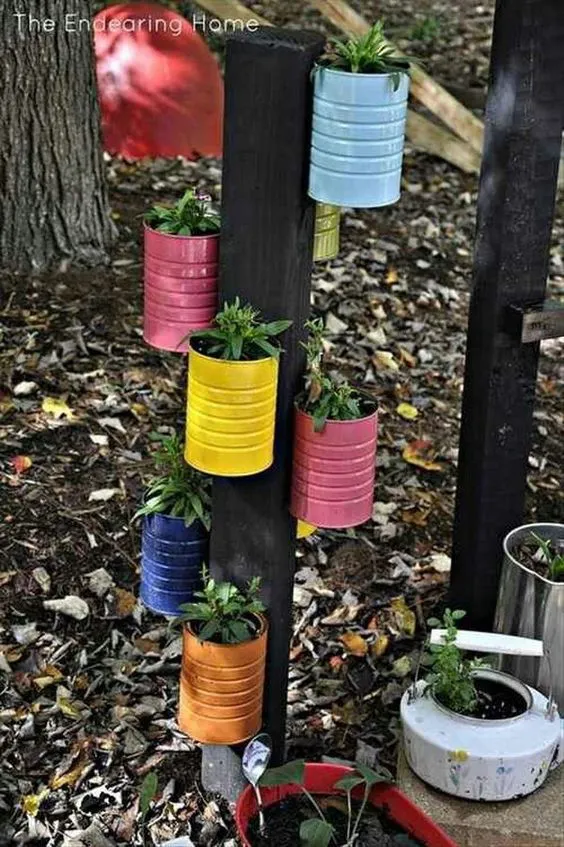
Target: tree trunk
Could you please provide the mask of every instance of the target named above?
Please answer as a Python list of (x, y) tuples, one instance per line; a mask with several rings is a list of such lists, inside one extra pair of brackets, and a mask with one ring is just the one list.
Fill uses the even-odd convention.
[(96, 87), (91, 21), (92, 0), (72, 0), (63, 4), (58, 0), (7, 0), (0, 6), (0, 29), (3, 35), (2, 62), (0, 66), (0, 171), (0, 267), (14, 271), (43, 270), (55, 264), (82, 263), (92, 266), (106, 261), (114, 229), (110, 221), (101, 144), (100, 119)]

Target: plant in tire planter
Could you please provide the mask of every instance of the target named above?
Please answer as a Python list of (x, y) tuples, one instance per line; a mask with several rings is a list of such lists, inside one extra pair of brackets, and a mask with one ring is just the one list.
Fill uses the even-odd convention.
[(551, 663), (533, 657), (515, 656), (504, 656), (502, 662), (503, 669), (548, 694), (551, 682), (556, 702), (564, 709), (564, 584), (564, 525), (560, 523), (539, 523), (518, 527), (507, 535), (503, 543), (504, 557), (494, 625), (495, 631), (543, 640)]
[(186, 338), (190, 332), (210, 326), (217, 308), (218, 295), (219, 217), (211, 209), (210, 196), (188, 189), (174, 207), (156, 205), (144, 215), (144, 340), (155, 348), (183, 353), (188, 349)]
[[(264, 840), (257, 832), (257, 799), (250, 786), (240, 795), (236, 810), (236, 821), (240, 838), (245, 847), (262, 847), (271, 844), (277, 847), (328, 847), (331, 843), (337, 847), (416, 847), (456, 847), (455, 843), (429, 818), (400, 791), (389, 783), (390, 775), (386, 773), (377, 773), (361, 765), (351, 767), (340, 764), (319, 764), (297, 761), (267, 772), (260, 782), (261, 792), (266, 815), (267, 826)], [(321, 797), (332, 797), (333, 803), (320, 803)]]
[(345, 42), (333, 41), (326, 55), (314, 69), (314, 94), (309, 193), (317, 201), (334, 205), (362, 208), (380, 207), (394, 203), (399, 199), (409, 81), (409, 58), (397, 54), (385, 37), (382, 24), (379, 20), (366, 34)]
[(201, 567), (208, 557), (211, 501), (210, 480), (187, 466), (182, 456), (182, 444), (176, 433), (168, 437), (157, 434), (152, 438), (160, 444), (153, 459), (162, 473), (148, 486), (143, 504), (134, 517), (143, 517), (140, 597), (146, 607), (159, 614), (179, 615), (179, 605), (189, 602), (201, 584)]
[(250, 305), (243, 305), (237, 297), (233, 303), (226, 303), (217, 314), (212, 328), (193, 333), (190, 342), (190, 364), (188, 378), (186, 440), (185, 456), (188, 463), (202, 471), (221, 476), (248, 476), (266, 470), (273, 463), (273, 452), (278, 374), (278, 361), (281, 351), (276, 338), (291, 326), (291, 321), (283, 320), (263, 323), (259, 312)]
[(182, 609), (182, 619), (185, 623), (183, 633), (183, 648), (179, 703), (178, 723), (181, 729), (197, 741), (209, 744), (235, 744), (246, 740), (257, 733), (261, 725), (268, 624), (263, 613), (265, 608), (259, 598), (260, 580), (255, 577), (243, 591), (228, 582), (218, 583), (204, 571), (202, 591), (197, 593), (198, 602), (185, 605)]
[(305, 390), (297, 399), (295, 417), (293, 463), (290, 512), (297, 518), (322, 528), (347, 528), (363, 523), (372, 516), (378, 420), (375, 402), (366, 398), (347, 384), (325, 373), (322, 362), (323, 350), (323, 325), (320, 319), (305, 324), (310, 333), (306, 348), (308, 365)]
[[(486, 801), (503, 801), (529, 794), (543, 783), (550, 769), (562, 760), (563, 729), (554, 703), (513, 676), (464, 659), (461, 651), (542, 655), (544, 646), (538, 641), (505, 635), (456, 630), (456, 622), (463, 614), (446, 611), (442, 629), (434, 629), (430, 636), (432, 669), (427, 681), (418, 681), (403, 695), (400, 707), (407, 761), (417, 775), (436, 788), (462, 798)], [(429, 625), (435, 626), (441, 622), (431, 618)]]

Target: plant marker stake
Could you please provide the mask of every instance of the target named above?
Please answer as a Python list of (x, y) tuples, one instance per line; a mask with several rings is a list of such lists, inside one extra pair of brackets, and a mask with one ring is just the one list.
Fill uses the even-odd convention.
[(257, 799), (259, 818), (259, 830), (260, 834), (264, 834), (265, 830), (265, 822), (261, 792), (258, 784), (268, 767), (272, 752), (272, 742), (270, 737), (267, 733), (262, 733), (257, 736), (248, 743), (243, 753), (242, 762), (243, 773), (253, 788)]
[[(292, 599), (295, 564), (296, 522), (288, 512), (292, 453), (294, 398), (300, 387), (305, 364), (305, 353), (298, 342), (305, 341), (304, 322), (309, 316), (315, 204), (306, 197), (312, 106), (311, 68), (324, 47), (324, 38), (318, 33), (264, 27), (255, 32), (237, 32), (226, 41), (226, 92), (219, 291), (221, 301), (231, 301), (237, 296), (259, 309), (266, 320), (291, 319), (294, 325), (281, 337), (282, 352), (278, 387), (274, 463), (266, 472), (244, 478), (214, 478), (212, 517), (214, 529), (210, 551), (210, 570), (213, 577), (244, 586), (252, 576), (262, 576), (263, 596), (270, 622), (264, 704), (264, 727), (272, 739), (272, 765), (280, 765), (284, 759), (289, 650), (292, 628)], [(207, 745), (203, 747), (202, 778), (204, 786), (234, 802), (244, 786), (239, 749)]]

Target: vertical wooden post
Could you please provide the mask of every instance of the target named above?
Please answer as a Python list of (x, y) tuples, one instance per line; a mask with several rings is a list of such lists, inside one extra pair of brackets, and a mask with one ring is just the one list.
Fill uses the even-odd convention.
[(558, 0), (497, 0), (486, 116), (485, 141), (479, 192), (474, 274), (467, 349), (454, 536), (451, 603), (468, 611), (468, 626), (489, 630), (493, 621), (502, 556), (501, 543), (505, 533), (522, 522), (539, 352), (539, 343), (523, 344), (510, 328), (509, 314), (511, 305), (524, 306), (544, 301), (560, 149), (564, 119), (564, 2)]
[[(285, 318), (293, 320), (293, 328), (284, 335), (279, 382), (274, 466), (264, 474), (242, 479), (215, 479), (213, 489), (213, 528), (210, 557), (212, 575), (244, 585), (251, 576), (261, 575), (270, 624), (264, 711), (264, 726), (274, 740), (273, 764), (283, 762), (295, 552), (296, 523), (288, 511), (292, 451), (293, 403), (304, 367), (304, 355), (299, 343), (303, 336), (303, 325), (309, 314), (314, 208), (307, 196), (307, 187), (312, 99), (310, 77), (313, 62), (323, 49), (324, 39), (316, 33), (265, 28), (253, 33), (239, 33), (228, 41), (226, 60), (226, 86), (220, 270), (220, 292), (223, 300), (232, 300), (237, 296), (259, 308), (268, 320)], [(205, 786), (233, 800), (237, 793), (240, 768), (239, 758), (227, 748), (204, 747), (202, 778)]]

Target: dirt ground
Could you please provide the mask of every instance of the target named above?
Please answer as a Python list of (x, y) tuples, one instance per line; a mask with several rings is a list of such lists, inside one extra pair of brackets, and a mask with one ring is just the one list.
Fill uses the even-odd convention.
[[(142, 266), (140, 214), (155, 201), (173, 201), (188, 183), (206, 188), (217, 198), (221, 179), (220, 161), (127, 163), (108, 160), (112, 210), (118, 236), (110, 266), (93, 271), (71, 269), (37, 277), (0, 276), (0, 672), (0, 745), (3, 765), (0, 777), (0, 844), (143, 844), (144, 828), (139, 819), (139, 786), (151, 770), (159, 777), (158, 795), (145, 822), (147, 844), (188, 833), (197, 845), (234, 844), (232, 821), (224, 805), (204, 795), (198, 781), (199, 751), (175, 726), (179, 661), (179, 632), (141, 608), (135, 597), (139, 575), (139, 528), (131, 521), (152, 471), (148, 434), (183, 427), (184, 357), (152, 350), (142, 341)], [(312, 310), (325, 318), (333, 366), (377, 393), (382, 417), (374, 519), (353, 533), (322, 532), (300, 545), (289, 701), (289, 754), (354, 758), (359, 745), (368, 745), (385, 765), (393, 765), (398, 732), (397, 701), (412, 677), (425, 616), (442, 597), (448, 575), (477, 187), (477, 180), (407, 146), (401, 202), (385, 210), (344, 213), (340, 256), (314, 269)], [(412, 45), (424, 55), (427, 69), (441, 78), (482, 90), (486, 82), (492, 3), (364, 1), (355, 5), (366, 15), (383, 14), (399, 37), (413, 39), (412, 27), (437, 18), (438, 35)], [(527, 518), (563, 520), (561, 447), (564, 439), (562, 342), (543, 344), (528, 481)], [(295, 1), (251, 4), (273, 22), (321, 26), (319, 16)], [(563, 216), (560, 202), (554, 227), (549, 286), (554, 297), (564, 295)], [(45, 608), (43, 603), (70, 595), (77, 598), (70, 614)], [(94, 826), (97, 842), (80, 834)]]

